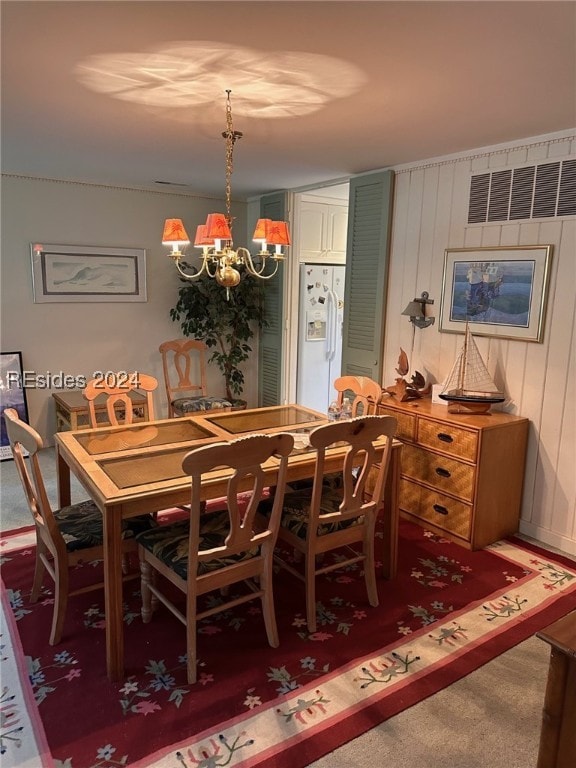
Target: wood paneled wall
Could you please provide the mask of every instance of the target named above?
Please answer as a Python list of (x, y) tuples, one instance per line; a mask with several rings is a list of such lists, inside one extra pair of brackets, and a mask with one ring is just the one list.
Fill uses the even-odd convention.
[(473, 173), (576, 157), (576, 136), (567, 134), (540, 139), (510, 148), (488, 148), (469, 155), (434, 160), (395, 168), (396, 180), (384, 358), (384, 385), (393, 384), (400, 346), (409, 355), (411, 374), (416, 368), (438, 383), (446, 376), (461, 345), (462, 335), (440, 332), (437, 324), (422, 330), (415, 328), (401, 313), (409, 301), (426, 289), (435, 302), (431, 312), (439, 317), (445, 248), (553, 244), (554, 248), (543, 343), (475, 337), (490, 372), (504, 385), (512, 403), (506, 409), (531, 419), (520, 532), (576, 555), (576, 439), (575, 394), (576, 217), (564, 217), (469, 225), (467, 221), (470, 178)]

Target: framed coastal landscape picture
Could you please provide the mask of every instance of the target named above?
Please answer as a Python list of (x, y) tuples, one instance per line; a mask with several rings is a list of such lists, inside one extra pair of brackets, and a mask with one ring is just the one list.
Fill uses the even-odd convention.
[(147, 301), (146, 286), (146, 271), (145, 250), (138, 248), (117, 248), (33, 243), (31, 247), (33, 290), (34, 303), (41, 303), (134, 302), (143, 302)]
[(474, 335), (541, 342), (543, 338), (547, 297), (553, 245), (528, 246), (446, 249), (445, 253), (439, 327), (441, 331), (463, 333), (467, 324)]

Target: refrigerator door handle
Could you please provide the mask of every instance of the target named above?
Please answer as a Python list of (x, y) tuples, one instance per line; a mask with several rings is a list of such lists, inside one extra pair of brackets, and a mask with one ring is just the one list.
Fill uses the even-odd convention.
[(329, 300), (328, 315), (330, 319), (329, 324), (329, 331), (328, 358), (331, 362), (335, 358), (336, 352), (338, 318), (337, 314), (338, 304), (338, 300), (334, 291), (330, 290), (328, 293)]
[(326, 298), (327, 327), (326, 331), (326, 349), (325, 354), (327, 362), (331, 360), (333, 356), (332, 341), (332, 327), (334, 319), (332, 308), (332, 300), (331, 291), (328, 291)]

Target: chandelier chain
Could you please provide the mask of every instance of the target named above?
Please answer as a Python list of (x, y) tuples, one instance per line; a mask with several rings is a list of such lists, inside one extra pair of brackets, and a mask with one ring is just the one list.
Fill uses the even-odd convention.
[(231, 180), (233, 169), (233, 150), (234, 146), (232, 117), (230, 97), (230, 91), (227, 91), (226, 116), (226, 185), (225, 189), (226, 199), (226, 216), (229, 226), (231, 226)]
[(225, 189), (226, 211), (226, 219), (230, 228), (232, 228), (231, 203), (231, 181), (233, 170), (233, 153), (235, 142), (243, 136), (242, 132), (233, 130), (232, 112), (230, 96), (231, 90), (227, 89), (226, 114), (226, 129), (222, 134), (226, 142), (226, 176)]

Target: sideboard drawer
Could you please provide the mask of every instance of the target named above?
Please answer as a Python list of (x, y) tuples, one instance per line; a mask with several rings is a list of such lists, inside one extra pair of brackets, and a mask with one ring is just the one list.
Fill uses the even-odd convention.
[(472, 507), (466, 504), (439, 493), (435, 492), (415, 483), (405, 479), (401, 479), (399, 496), (401, 509), (405, 512), (415, 516), (421, 521), (427, 521), (465, 540), (470, 539), (472, 516)]
[(418, 423), (417, 441), (420, 445), (448, 453), (456, 457), (475, 462), (476, 460), (478, 438), (477, 433), (439, 422), (421, 419)]
[(416, 417), (410, 414), (403, 413), (393, 409), (388, 409), (385, 404), (378, 405), (378, 415), (390, 415), (397, 419), (397, 429), (395, 435), (396, 438), (405, 441), (414, 442), (416, 434)]
[(402, 454), (402, 473), (410, 478), (433, 486), (440, 491), (450, 493), (472, 503), (474, 492), (475, 468), (471, 465), (410, 445), (405, 445)]

